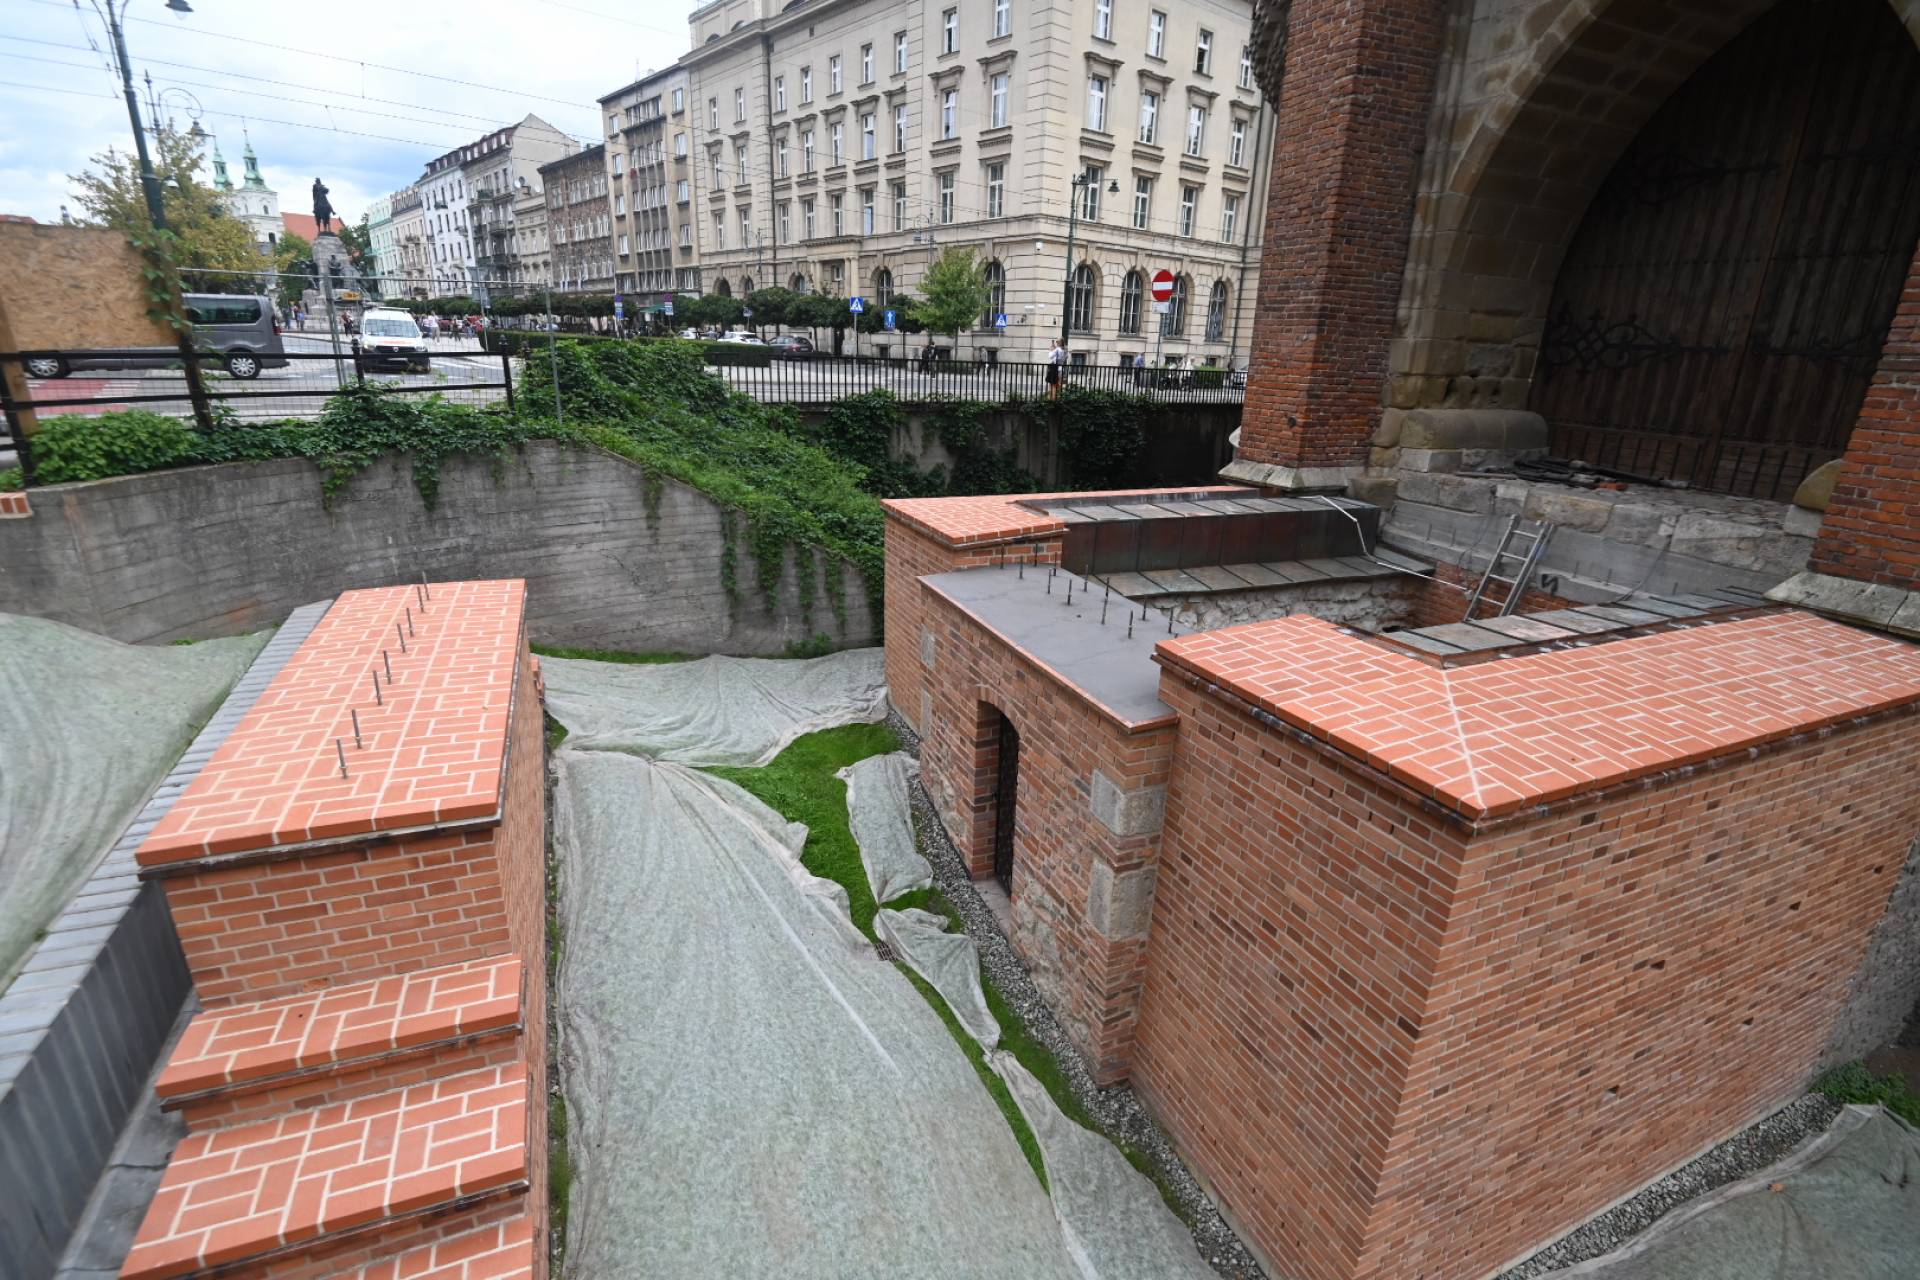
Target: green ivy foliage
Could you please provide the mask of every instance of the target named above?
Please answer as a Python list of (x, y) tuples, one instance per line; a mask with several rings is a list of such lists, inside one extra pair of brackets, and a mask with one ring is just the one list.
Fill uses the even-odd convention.
[(189, 421), (148, 411), (130, 410), (96, 415), (64, 415), (45, 420), (31, 442), (38, 483), (51, 484), (93, 480), (190, 464), (203, 460), (198, 456), (199, 436)]
[(1148, 397), (1069, 384), (1063, 387), (1057, 400), (1034, 398), (1018, 405), (1038, 418), (1058, 414), (1060, 456), (1066, 460), (1071, 489), (1121, 488), (1135, 481), (1146, 438), (1146, 425), (1155, 403)]

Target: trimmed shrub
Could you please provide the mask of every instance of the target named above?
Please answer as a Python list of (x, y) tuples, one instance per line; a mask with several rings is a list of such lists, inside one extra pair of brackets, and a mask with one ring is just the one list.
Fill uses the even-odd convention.
[(770, 367), (773, 361), (773, 353), (771, 347), (744, 343), (712, 343), (705, 347), (705, 364), (715, 366), (756, 367)]
[(128, 410), (94, 415), (63, 415), (46, 420), (31, 440), (37, 482), (43, 484), (88, 481), (198, 462), (198, 434), (189, 422), (150, 411)]

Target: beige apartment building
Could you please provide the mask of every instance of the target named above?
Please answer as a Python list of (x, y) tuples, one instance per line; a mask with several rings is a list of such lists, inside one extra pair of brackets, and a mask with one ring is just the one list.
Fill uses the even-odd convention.
[(630, 318), (657, 308), (676, 292), (699, 293), (701, 282), (695, 254), (690, 170), (685, 163), (675, 166), (669, 157), (676, 133), (685, 147), (691, 97), (687, 69), (676, 65), (647, 76), (598, 100), (605, 125), (605, 168), (611, 208), (611, 234), (615, 268), (614, 290), (626, 301)]
[(613, 293), (615, 282), (610, 185), (603, 143), (540, 167), (538, 175), (546, 199), (546, 240), (549, 250), (551, 287), (555, 293)]
[[(915, 290), (929, 262), (949, 246), (971, 247), (986, 264), (994, 299), (959, 350), (1005, 360), (1041, 359), (1065, 322), (1073, 359), (1088, 362), (1185, 357), (1244, 366), (1249, 348), (1272, 120), (1252, 77), (1250, 0), (823, 0), (781, 6), (776, 0), (716, 0), (691, 15), (693, 49), (679, 61), (687, 80), (686, 111), (665, 113), (663, 142), (671, 208), (677, 266), (697, 265), (702, 291), (741, 295), (768, 284), (863, 298), (877, 309), (891, 292)], [(1149, 281), (1161, 269), (1177, 277), (1169, 313), (1155, 315)], [(1070, 207), (1075, 225), (1072, 279), (1067, 268)]]

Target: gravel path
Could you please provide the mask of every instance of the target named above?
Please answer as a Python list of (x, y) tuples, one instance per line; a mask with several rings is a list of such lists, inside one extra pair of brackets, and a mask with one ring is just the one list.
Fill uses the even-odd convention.
[[(911, 788), (914, 824), (922, 853), (931, 864), (937, 888), (959, 912), (963, 926), (976, 945), (984, 974), (1034, 1035), (1054, 1055), (1074, 1095), (1107, 1136), (1143, 1154), (1160, 1182), (1174, 1192), (1179, 1214), (1191, 1229), (1198, 1251), (1219, 1274), (1232, 1280), (1266, 1280), (1264, 1272), (1220, 1215), (1130, 1088), (1124, 1085), (1103, 1089), (1094, 1084), (1080, 1055), (1045, 1002), (990, 911), (977, 894), (922, 785), (916, 780)], [(891, 709), (887, 720), (908, 751), (918, 755), (918, 735)]]

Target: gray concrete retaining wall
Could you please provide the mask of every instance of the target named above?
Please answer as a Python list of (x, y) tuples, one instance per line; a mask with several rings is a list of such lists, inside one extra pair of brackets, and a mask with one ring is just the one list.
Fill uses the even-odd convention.
[(793, 556), (772, 611), (763, 602), (743, 519), (735, 518), (738, 593), (730, 598), (722, 579), (724, 511), (698, 490), (667, 480), (651, 493), (640, 466), (598, 450), (536, 441), (498, 463), (452, 458), (443, 465), (438, 508), (425, 507), (405, 459), (382, 459), (323, 506), (319, 472), (304, 460), (222, 465), (35, 489), (31, 518), (0, 521), (0, 610), (50, 617), (129, 642), (235, 634), (276, 622), (301, 603), (348, 589), (419, 579), (525, 577), (531, 636), (542, 643), (604, 649), (777, 654), (819, 633), (842, 645), (869, 643), (879, 632), (861, 578), (850, 564), (840, 577), (845, 620), (836, 619), (823, 559), (815, 566), (812, 614), (801, 608)]
[(324, 603), (302, 608), (289, 617), (63, 911), (0, 998), (0, 1272), (10, 1280), (40, 1280), (53, 1275), (136, 1107), (190, 990), (191, 980), (162, 888), (138, 879), (134, 851), (310, 632), (327, 607)]
[(1848, 1001), (1836, 1022), (1829, 1048), (1821, 1063), (1821, 1069), (1859, 1059), (1893, 1040), (1920, 1003), (1920, 837), (1910, 846), (1904, 867), (1885, 867), (1883, 873), (1898, 876), (1886, 910), (1850, 989)]

